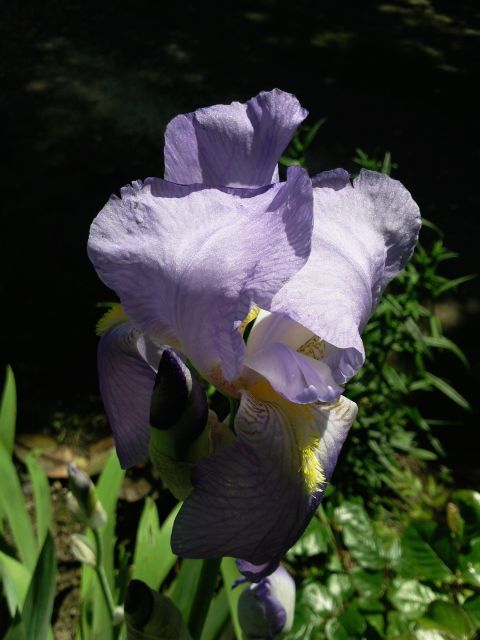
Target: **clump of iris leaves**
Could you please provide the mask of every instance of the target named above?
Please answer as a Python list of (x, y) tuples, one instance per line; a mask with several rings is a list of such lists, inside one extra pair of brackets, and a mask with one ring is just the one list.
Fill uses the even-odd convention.
[[(451, 428), (446, 421), (424, 415), (423, 406), (434, 407), (442, 398), (457, 405), (459, 420), (470, 409), (467, 400), (437, 373), (440, 352), (467, 366), (467, 360), (456, 344), (444, 336), (434, 306), (448, 291), (450, 295), (471, 276), (449, 279), (442, 275), (444, 262), (457, 257), (445, 247), (441, 231), (424, 219), (421, 241), (409, 266), (390, 284), (363, 335), (368, 361), (348, 385), (345, 393), (358, 404), (360, 409), (325, 499), (302, 537), (286, 556), (286, 565), (298, 584), (294, 627), (285, 637), (289, 640), (473, 640), (480, 634), (480, 494), (466, 488), (453, 490), (452, 474), (444, 464), (444, 452), (435, 430)], [(51, 503), (47, 479), (33, 452), (26, 461), (26, 468), (34, 500), (34, 524), (24, 505), (22, 489), (12, 458), (15, 429), (15, 386), (12, 372), (8, 370), (0, 408), (0, 636), (13, 640), (25, 638), (51, 638), (57, 575)], [(95, 574), (101, 568), (116, 605), (122, 604), (129, 579), (136, 578), (166, 592), (188, 622), (193, 603), (186, 596), (200, 577), (200, 561), (185, 560), (180, 567), (168, 544), (177, 506), (160, 526), (156, 504), (147, 497), (133, 542), (117, 544), (115, 530), (117, 504), (124, 473), (114, 455), (110, 456), (97, 483), (97, 495), (107, 514), (107, 523), (101, 530), (102, 559), (95, 568), (82, 559), (79, 620), (72, 638), (114, 640), (125, 637), (124, 623), (114, 624)], [(236, 613), (239, 591), (228, 588), (238, 575), (233, 560), (223, 559), (218, 591), (211, 605), (200, 640), (242, 640)], [(306, 165), (306, 154), (324, 121), (319, 121), (313, 128), (302, 127), (282, 159), (283, 165)], [(389, 174), (394, 167), (388, 152), (380, 162), (358, 149), (355, 161), (359, 166)], [(92, 544), (92, 533), (85, 533)]]

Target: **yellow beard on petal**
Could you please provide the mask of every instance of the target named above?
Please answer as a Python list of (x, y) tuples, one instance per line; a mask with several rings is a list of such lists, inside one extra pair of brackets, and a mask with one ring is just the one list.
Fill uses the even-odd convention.
[(255, 305), (249, 312), (239, 326), (238, 330), (242, 336), (244, 332), (249, 323), (256, 319), (259, 314), (261, 310), (258, 306)]
[(116, 303), (101, 317), (96, 326), (96, 336), (103, 336), (104, 334), (115, 326), (123, 323), (128, 321), (128, 318), (123, 309), (120, 303)]
[(317, 491), (326, 481), (324, 473), (316, 454), (320, 442), (320, 438), (314, 424), (315, 419), (313, 405), (293, 403), (280, 396), (267, 381), (263, 380), (252, 386), (249, 391), (256, 399), (274, 405), (283, 414), (288, 425), (292, 429), (300, 458), (300, 471), (304, 478), (306, 487), (309, 493)]

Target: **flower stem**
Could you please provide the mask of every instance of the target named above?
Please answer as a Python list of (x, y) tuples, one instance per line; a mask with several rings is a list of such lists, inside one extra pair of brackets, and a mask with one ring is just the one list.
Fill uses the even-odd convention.
[(199, 640), (201, 636), (204, 624), (207, 616), (211, 601), (215, 591), (221, 561), (221, 557), (217, 559), (208, 559), (203, 561), (201, 572), (193, 602), (189, 619), (188, 626), (194, 640)]
[(112, 622), (114, 621), (115, 613), (115, 605), (109, 584), (108, 582), (103, 564), (103, 546), (100, 532), (96, 529), (92, 529), (95, 541), (96, 549), (96, 562), (95, 569), (105, 601), (107, 605)]

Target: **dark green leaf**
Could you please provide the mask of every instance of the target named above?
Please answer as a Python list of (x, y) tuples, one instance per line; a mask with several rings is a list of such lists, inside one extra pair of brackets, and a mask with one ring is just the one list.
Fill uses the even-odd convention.
[(352, 640), (349, 633), (337, 619), (331, 619), (326, 623), (325, 630), (326, 636), (328, 640)]
[(405, 577), (417, 577), (429, 580), (439, 580), (451, 577), (451, 571), (433, 547), (432, 538), (432, 531), (429, 531), (427, 526), (423, 526), (418, 524), (410, 524), (405, 531), (402, 538), (402, 545), (403, 555), (400, 570), (401, 575)]
[(382, 595), (384, 587), (382, 574), (379, 572), (371, 572), (360, 569), (356, 569), (350, 573), (355, 588), (359, 594), (365, 596), (365, 597), (378, 598)]
[(290, 557), (297, 556), (310, 557), (327, 551), (328, 533), (325, 528), (320, 522), (318, 518), (314, 517), (309, 524), (304, 533), (294, 546), (289, 551), (287, 555)]
[(468, 490), (460, 490), (454, 492), (451, 497), (451, 500), (458, 505), (462, 517), (465, 523), (465, 538), (468, 540), (480, 535), (480, 493)]
[(416, 580), (408, 580), (396, 579), (388, 593), (388, 597), (397, 610), (408, 618), (415, 619), (425, 613), (429, 605), (436, 597), (435, 592), (427, 586), (422, 584)]
[(54, 601), (57, 567), (54, 543), (51, 534), (47, 533), (44, 543), (36, 564), (25, 600), (22, 612), (22, 619), (27, 635), (27, 640), (38, 640), (48, 637)]
[(365, 630), (367, 626), (365, 618), (359, 611), (357, 605), (353, 603), (341, 612), (338, 618), (339, 623), (345, 628), (345, 630), (351, 634), (362, 634)]
[(463, 608), (476, 628), (480, 629), (480, 593), (477, 593), (466, 600), (463, 605)]
[(463, 611), (461, 607), (452, 603), (439, 600), (436, 600), (430, 604), (425, 616), (420, 622), (421, 626), (427, 629), (434, 629), (446, 634), (447, 638), (454, 640), (470, 640), (474, 627), (467, 614)]

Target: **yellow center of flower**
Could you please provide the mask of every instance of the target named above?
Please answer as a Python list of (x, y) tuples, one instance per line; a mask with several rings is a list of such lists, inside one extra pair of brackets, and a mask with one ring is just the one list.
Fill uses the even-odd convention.
[(312, 405), (298, 404), (288, 401), (277, 393), (265, 379), (251, 386), (249, 391), (258, 400), (272, 405), (284, 415), (285, 421), (292, 430), (299, 453), (300, 461), (300, 471), (304, 477), (307, 490), (312, 493), (319, 489), (326, 481), (324, 473), (317, 456), (317, 452), (320, 441), (319, 433), (314, 426), (315, 422), (314, 409)]
[(239, 326), (238, 330), (242, 336), (244, 332), (249, 323), (256, 319), (259, 314), (261, 310), (258, 306), (257, 306), (252, 307), (252, 308), (244, 319)]

